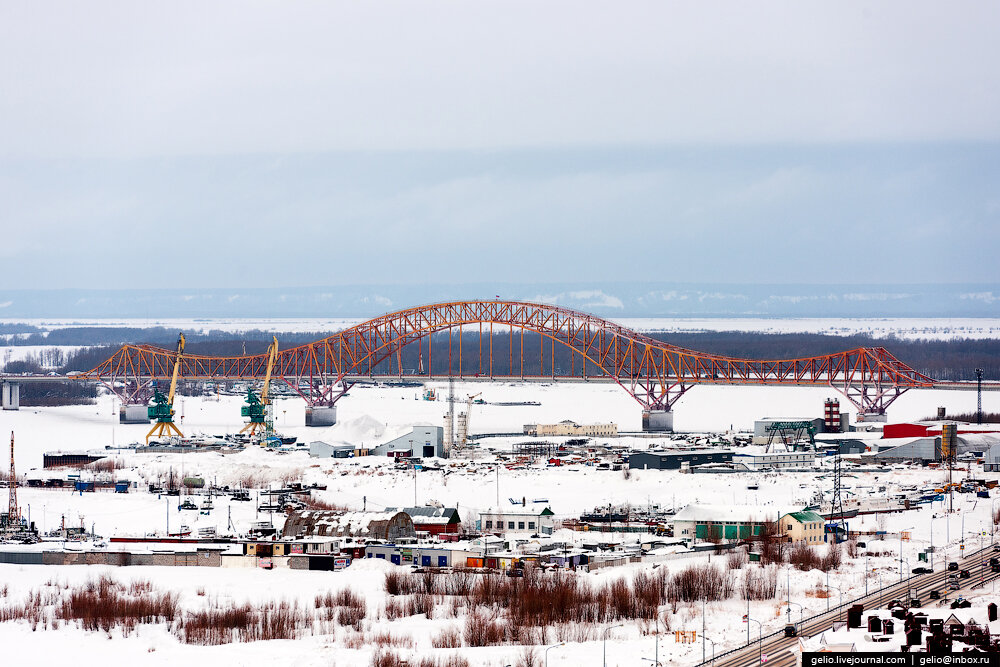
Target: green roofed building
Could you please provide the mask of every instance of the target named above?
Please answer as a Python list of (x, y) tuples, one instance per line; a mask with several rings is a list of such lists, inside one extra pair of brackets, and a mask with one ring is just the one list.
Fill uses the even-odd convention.
[(783, 534), (792, 542), (804, 541), (810, 544), (818, 544), (824, 542), (824, 518), (814, 511), (805, 510), (786, 514), (781, 517), (779, 524), (779, 533)]

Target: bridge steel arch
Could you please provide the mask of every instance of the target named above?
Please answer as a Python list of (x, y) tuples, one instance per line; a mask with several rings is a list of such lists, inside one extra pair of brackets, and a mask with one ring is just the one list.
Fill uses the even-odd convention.
[[(887, 407), (908, 389), (935, 387), (936, 381), (907, 366), (881, 347), (862, 347), (831, 354), (795, 359), (767, 360), (742, 359), (693, 351), (651, 338), (600, 317), (552, 305), (516, 301), (486, 300), (439, 303), (415, 307), (377, 317), (311, 343), (279, 351), (272, 376), (283, 380), (313, 406), (333, 406), (355, 379), (370, 377), (411, 377), (424, 380), (435, 376), (403, 371), (400, 350), (440, 332), (450, 332), (448, 371), (444, 376), (478, 379), (610, 380), (622, 386), (647, 412), (670, 411), (678, 398), (695, 385), (823, 386), (841, 392), (862, 416), (884, 415)], [(171, 377), (175, 351), (148, 345), (125, 345), (104, 363), (76, 378), (102, 381), (126, 403), (140, 402), (151, 381)], [(180, 378), (191, 380), (256, 380), (265, 377), (268, 355), (224, 356), (185, 355), (181, 360)], [(464, 366), (462, 341), (465, 329), (478, 326), (479, 370), (473, 373)], [(497, 327), (510, 331), (508, 367), (498, 373), (492, 335)], [(539, 368), (525, 369), (524, 332), (540, 335)], [(555, 366), (555, 344), (569, 348), (573, 361), (571, 370)], [(489, 363), (487, 374), (482, 372), (484, 326), (488, 328)], [(451, 357), (451, 342), (458, 330), (457, 372)], [(517, 357), (513, 356), (515, 330), (522, 335)], [(545, 341), (550, 348), (549, 364), (545, 364)]]

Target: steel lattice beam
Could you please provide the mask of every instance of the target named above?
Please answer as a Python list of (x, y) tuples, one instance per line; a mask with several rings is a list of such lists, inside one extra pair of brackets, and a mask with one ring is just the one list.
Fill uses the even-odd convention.
[[(273, 372), (313, 404), (331, 404), (342, 394), (345, 382), (358, 377), (384, 377), (402, 375), (400, 349), (437, 333), (478, 326), (480, 339), (479, 371), (482, 366), (482, 328), (490, 324), (540, 335), (539, 371), (525, 373), (523, 336), (518, 359), (513, 352), (513, 334), (507, 371), (499, 374), (494, 367), (493, 346), (489, 344), (489, 377), (499, 379), (523, 378), (588, 379), (587, 363), (602, 376), (623, 386), (645, 409), (668, 410), (682, 393), (699, 384), (825, 386), (839, 390), (863, 414), (882, 414), (891, 402), (908, 389), (934, 387), (935, 381), (907, 366), (881, 347), (862, 347), (833, 354), (796, 359), (770, 360), (743, 359), (697, 352), (659, 341), (599, 317), (551, 305), (496, 300), (440, 303), (407, 309), (375, 318), (316, 342), (279, 351)], [(135, 398), (119, 387), (132, 387), (136, 396), (151, 380), (170, 378), (175, 352), (152, 346), (125, 345), (101, 365), (77, 378), (101, 381), (129, 402)], [(189, 380), (254, 380), (263, 378), (267, 365), (267, 354), (230, 357), (184, 355), (179, 377)], [(571, 349), (575, 367), (569, 372), (555, 368), (555, 344)], [(460, 345), (457, 371), (449, 357), (448, 374), (460, 377), (478, 376), (465, 368)], [(552, 349), (550, 367), (543, 363), (546, 345)], [(580, 356), (583, 378), (575, 369), (576, 356)], [(392, 370), (393, 357), (398, 361), (395, 374)], [(388, 361), (388, 371), (378, 367)]]

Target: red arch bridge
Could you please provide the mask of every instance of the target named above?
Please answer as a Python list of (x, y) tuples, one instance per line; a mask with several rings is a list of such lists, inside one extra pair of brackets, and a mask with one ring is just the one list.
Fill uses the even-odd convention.
[[(975, 383), (941, 383), (912, 369), (881, 347), (863, 347), (825, 355), (798, 359), (754, 360), (707, 354), (671, 345), (596, 316), (550, 305), (496, 300), (439, 303), (411, 308), (378, 317), (311, 343), (278, 351), (271, 377), (282, 380), (307, 401), (307, 416), (325, 414), (311, 423), (328, 425), (335, 420), (335, 403), (358, 379), (432, 379), (554, 381), (605, 381), (617, 383), (643, 407), (645, 428), (656, 430), (672, 428), (672, 407), (682, 394), (697, 385), (751, 385), (828, 387), (844, 395), (857, 410), (861, 421), (884, 420), (887, 407), (906, 390), (924, 388), (975, 388)], [(152, 381), (170, 380), (177, 352), (148, 345), (125, 345), (106, 361), (77, 379), (103, 382), (126, 405), (145, 403)], [(241, 356), (181, 355), (179, 379), (202, 381), (261, 380), (267, 371), (267, 353)]]

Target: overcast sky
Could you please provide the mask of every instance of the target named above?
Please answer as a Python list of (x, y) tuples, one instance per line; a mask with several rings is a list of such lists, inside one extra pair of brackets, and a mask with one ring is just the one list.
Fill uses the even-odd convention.
[(993, 2), (558, 2), (100, 2), (6, 2), (0, 5), (0, 255), (5, 287), (286, 286), (356, 283), (665, 280), (732, 282), (998, 282), (995, 258), (1000, 248), (1000, 4)]

